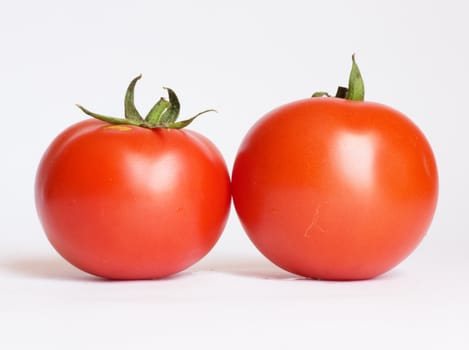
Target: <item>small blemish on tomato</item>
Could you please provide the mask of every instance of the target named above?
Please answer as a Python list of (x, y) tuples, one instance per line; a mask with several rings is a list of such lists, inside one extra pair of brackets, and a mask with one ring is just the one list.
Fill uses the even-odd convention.
[(318, 224), (321, 209), (321, 205), (318, 205), (315, 210), (312, 216), (311, 222), (305, 230), (304, 235), (305, 238), (311, 238), (311, 235), (313, 231), (318, 231), (323, 233), (327, 231), (321, 226)]
[(121, 131), (128, 131), (132, 130), (132, 128), (128, 126), (122, 125), (108, 125), (110, 126), (106, 126), (102, 129), (109, 129)]
[(430, 166), (430, 161), (426, 155), (425, 154), (422, 158), (423, 166), (425, 174), (430, 177), (432, 176), (431, 165)]

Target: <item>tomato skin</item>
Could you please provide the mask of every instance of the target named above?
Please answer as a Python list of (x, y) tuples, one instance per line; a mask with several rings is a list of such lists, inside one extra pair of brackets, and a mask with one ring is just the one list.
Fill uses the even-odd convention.
[(77, 267), (92, 274), (111, 279), (150, 279), (164, 277), (181, 271), (190, 266), (207, 254), (219, 238), (227, 219), (231, 200), (229, 175), (222, 156), (210, 141), (198, 133), (186, 130), (152, 129), (122, 125), (113, 125), (97, 120), (86, 120), (70, 127), (54, 140), (42, 158), (37, 174), (35, 188), (37, 210), (45, 232), (52, 245), (64, 258)]
[(287, 271), (307, 277), (331, 280), (356, 280), (373, 278), (391, 269), (412, 252), (424, 236), (430, 224), (436, 207), (438, 192), (438, 179), (436, 163), (430, 146), (422, 132), (406, 117), (397, 111), (376, 103), (351, 101), (335, 98), (310, 98), (285, 105), (270, 112), (256, 123), (247, 134), (240, 147), (234, 164), (232, 176), (232, 192), (235, 208), (245, 230), (256, 247), (270, 260)]

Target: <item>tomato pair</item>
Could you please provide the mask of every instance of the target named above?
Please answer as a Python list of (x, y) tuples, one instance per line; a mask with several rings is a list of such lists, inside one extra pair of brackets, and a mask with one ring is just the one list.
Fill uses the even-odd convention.
[(86, 113), (96, 118), (75, 124), (56, 138), (43, 157), (37, 174), (36, 199), (38, 212), (49, 240), (62, 256), (76, 266), (95, 275), (113, 279), (140, 279), (159, 278), (181, 271), (205, 256), (215, 244), (225, 226), (232, 194), (236, 211), (250, 239), (267, 258), (288, 271), (311, 278), (344, 280), (372, 278), (394, 267), (416, 247), (429, 227), (437, 203), (438, 181), (437, 169), (431, 147), (419, 129), (404, 115), (383, 105), (363, 102), (364, 90), (360, 73), (354, 59), (348, 88), (340, 88), (336, 97), (329, 97), (324, 93), (277, 108), (258, 121), (247, 134), (241, 145), (233, 167), (231, 189), (228, 171), (221, 155), (214, 145), (200, 134), (182, 129), (193, 120), (177, 121), (179, 103), (173, 91), (168, 89), (169, 101), (161, 98), (144, 119), (136, 110), (133, 101), (133, 91), (138, 77), (130, 84), (126, 95), (125, 120), (99, 115), (80, 107)]

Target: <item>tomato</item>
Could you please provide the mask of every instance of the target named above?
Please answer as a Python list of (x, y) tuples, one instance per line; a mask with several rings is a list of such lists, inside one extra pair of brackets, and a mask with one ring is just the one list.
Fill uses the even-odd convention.
[(331, 280), (356, 280), (373, 278), (394, 267), (413, 251), (424, 236), (430, 224), (437, 204), (438, 182), (437, 167), (431, 147), (422, 132), (403, 114), (382, 104), (332, 97), (304, 99), (284, 105), (267, 114), (254, 125), (243, 140), (235, 160), (232, 175), (232, 192), (235, 208), (243, 226), (255, 246), (271, 261), (287, 271), (307, 277)]
[(58, 252), (73, 265), (89, 273), (111, 279), (148, 279), (164, 277), (183, 270), (193, 264), (207, 254), (219, 238), (227, 219), (231, 199), (229, 174), (221, 154), (207, 138), (193, 131), (160, 127), (150, 128), (125, 123), (114, 125), (102, 120), (89, 119), (73, 125), (58, 136), (49, 147), (40, 162), (35, 185), (37, 210), (48, 239)]

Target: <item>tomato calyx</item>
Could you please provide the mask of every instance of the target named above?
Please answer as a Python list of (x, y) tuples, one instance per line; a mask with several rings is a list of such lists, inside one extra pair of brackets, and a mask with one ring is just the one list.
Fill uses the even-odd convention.
[(142, 76), (141, 74), (130, 82), (125, 95), (124, 106), (125, 118), (118, 118), (99, 114), (92, 112), (77, 103), (77, 107), (86, 114), (92, 117), (112, 124), (121, 125), (130, 125), (153, 129), (157, 128), (176, 129), (181, 129), (187, 126), (198, 117), (203, 114), (209, 112), (217, 112), (212, 109), (205, 110), (188, 119), (180, 121), (177, 120), (180, 112), (180, 104), (177, 95), (172, 89), (165, 87), (168, 94), (168, 100), (162, 97), (154, 105), (144, 119), (135, 107), (134, 96), (135, 85)]
[[(349, 77), (348, 87), (339, 86), (336, 93), (334, 97), (354, 101), (364, 101), (365, 92), (363, 79), (360, 71), (355, 59), (355, 53), (352, 56), (352, 66)], [(312, 96), (313, 98), (322, 97), (332, 97), (328, 92), (321, 91), (315, 92)]]

